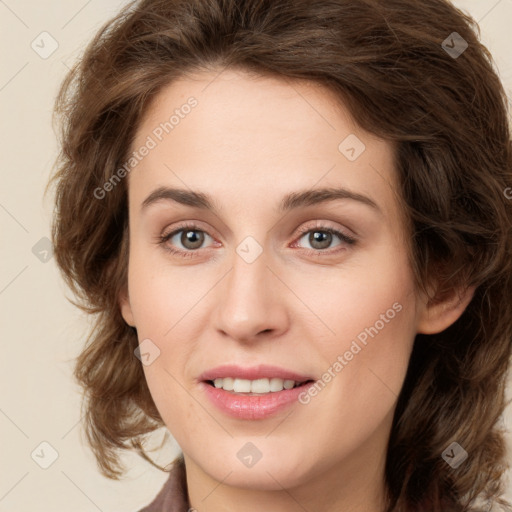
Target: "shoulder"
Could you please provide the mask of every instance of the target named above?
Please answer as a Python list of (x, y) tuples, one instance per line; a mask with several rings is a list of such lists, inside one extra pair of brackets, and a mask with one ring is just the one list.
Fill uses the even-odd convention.
[(138, 512), (187, 512), (190, 508), (187, 489), (185, 467), (183, 457), (181, 456), (173, 462), (173, 466), (170, 472), (169, 477), (160, 491), (153, 501)]

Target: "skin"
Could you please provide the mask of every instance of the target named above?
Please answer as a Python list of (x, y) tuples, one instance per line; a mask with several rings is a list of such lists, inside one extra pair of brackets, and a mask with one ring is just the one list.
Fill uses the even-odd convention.
[[(434, 333), (445, 329), (461, 315), (474, 291), (458, 292), (431, 307), (415, 288), (406, 248), (407, 232), (399, 208), (392, 146), (354, 125), (345, 106), (336, 103), (331, 93), (317, 85), (226, 70), (199, 73), (172, 83), (159, 93), (141, 121), (132, 147), (137, 149), (172, 112), (193, 96), (199, 103), (128, 175), (130, 242), (128, 284), (119, 301), (124, 320), (136, 328), (140, 342), (148, 338), (160, 349), (160, 356), (143, 368), (151, 394), (164, 422), (183, 450), (191, 505), (200, 512), (273, 510), (279, 512), (310, 510), (364, 512), (384, 510), (384, 462), (397, 397), (402, 386), (416, 333)], [(307, 405), (297, 403), (273, 417), (260, 420), (241, 420), (225, 415), (207, 400), (197, 381), (201, 372), (227, 362), (249, 367), (265, 362), (319, 378), (348, 350), (353, 340), (397, 302), (402, 308)], [(304, 206), (283, 214), (276, 207), (288, 192), (339, 186), (372, 199), (379, 209), (350, 198)], [(208, 193), (218, 209), (214, 212), (163, 199), (143, 208), (142, 202), (161, 185)], [(205, 240), (197, 249), (179, 233), (165, 243), (158, 243), (161, 236), (180, 227), (180, 222), (196, 223)], [(355, 161), (349, 161), (338, 149), (339, 143), (354, 133), (367, 147)], [(255, 239), (263, 251), (253, 263), (247, 263), (235, 250), (248, 235)], [(331, 227), (357, 239), (350, 245), (334, 235), (323, 246), (311, 236), (323, 227)], [(263, 456), (251, 469), (240, 462), (236, 453), (251, 441)], [(189, 252), (189, 258), (170, 253), (165, 247)], [(311, 228), (303, 235), (299, 228)]]

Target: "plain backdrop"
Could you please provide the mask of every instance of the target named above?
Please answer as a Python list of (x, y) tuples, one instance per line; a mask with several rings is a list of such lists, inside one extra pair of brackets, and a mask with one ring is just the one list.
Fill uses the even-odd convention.
[[(56, 138), (51, 125), (51, 113), (57, 89), (67, 70), (102, 24), (125, 3), (119, 0), (0, 0), (0, 39), (2, 48), (0, 72), (1, 150), (0, 226), (1, 232), (0, 302), (2, 353), (0, 360), (1, 389), (0, 404), (0, 512), (57, 511), (91, 512), (100, 511), (134, 512), (151, 501), (168, 477), (134, 454), (124, 458), (130, 469), (122, 481), (111, 481), (101, 476), (80, 431), (80, 392), (72, 377), (73, 360), (82, 348), (88, 327), (88, 319), (65, 299), (67, 292), (53, 259), (48, 238), (52, 208), (51, 197), (43, 200), (43, 193), (57, 153)], [(484, 44), (490, 49), (508, 93), (512, 98), (512, 0), (457, 0), (455, 4), (473, 16), (479, 23)], [(175, 442), (154, 458), (164, 466), (177, 450)], [(511, 411), (509, 407), (503, 418), (509, 430), (512, 423)], [(158, 442), (163, 436), (162, 428), (154, 437)], [(508, 496), (512, 497), (510, 482)]]

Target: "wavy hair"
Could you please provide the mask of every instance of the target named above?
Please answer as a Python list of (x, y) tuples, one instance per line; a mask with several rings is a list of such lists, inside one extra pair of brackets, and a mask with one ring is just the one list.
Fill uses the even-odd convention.
[[(127, 158), (141, 117), (154, 97), (166, 85), (190, 72), (234, 68), (295, 80), (307, 80), (327, 87), (348, 107), (355, 121), (364, 129), (394, 144), (401, 206), (409, 224), (410, 261), (417, 286), (426, 292), (434, 278), (439, 287), (429, 298), (434, 301), (458, 287), (476, 286), (475, 295), (461, 317), (442, 333), (416, 336), (408, 371), (396, 408), (388, 447), (385, 475), (389, 496), (388, 512), (419, 511), (438, 512), (480, 510), (491, 504), (507, 505), (502, 496), (502, 480), (506, 467), (502, 419), (512, 335), (512, 148), (507, 99), (492, 57), (480, 40), (480, 26), (469, 16), (445, 0), (134, 0), (100, 29), (62, 84), (55, 103), (54, 121), (58, 121), (61, 148), (50, 183), (55, 186), (55, 211), (52, 232), (56, 261), (75, 296), (75, 304), (92, 315), (95, 324), (75, 365), (74, 375), (83, 389), (84, 429), (102, 474), (117, 480), (125, 471), (119, 456), (123, 450), (134, 450), (156, 467), (143, 446), (150, 433), (164, 425), (149, 392), (140, 362), (133, 354), (138, 344), (136, 330), (123, 321), (117, 299), (127, 280), (128, 250), (127, 184), (123, 179), (100, 199), (94, 192), (108, 182)], [(442, 459), (442, 452), (455, 440), (470, 456), (455, 470)], [(459, 36), (469, 45), (460, 56), (449, 52), (461, 48)]]

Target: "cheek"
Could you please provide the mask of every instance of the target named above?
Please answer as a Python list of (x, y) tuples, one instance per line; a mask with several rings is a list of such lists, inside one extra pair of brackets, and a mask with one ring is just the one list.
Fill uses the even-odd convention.
[[(340, 272), (338, 279), (329, 283), (322, 295), (318, 294), (318, 305), (324, 305), (323, 318), (334, 333), (318, 338), (317, 347), (325, 366), (322, 380), (330, 381), (319, 394), (325, 402), (325, 413), (343, 417), (349, 411), (363, 423), (367, 420), (376, 421), (388, 414), (400, 392), (407, 369), (415, 334), (415, 300), (413, 280), (405, 254), (389, 247), (382, 249), (357, 266)], [(329, 408), (329, 404), (339, 404), (335, 409)]]
[(191, 307), (190, 303), (195, 295), (194, 288), (179, 269), (173, 271), (163, 258), (156, 259), (151, 252), (140, 250), (135, 246), (130, 256), (129, 270), (128, 275), (130, 303), (140, 339), (146, 337), (159, 339), (166, 338), (171, 334), (173, 328)]
[[(295, 280), (294, 288), (296, 292), (317, 316), (315, 341), (319, 351), (331, 361), (350, 348), (352, 341), (358, 340), (363, 348), (370, 346), (371, 340), (384, 340), (376, 344), (375, 350), (403, 350), (407, 352), (414, 329), (415, 314), (414, 307), (414, 282), (405, 252), (391, 244), (383, 244), (375, 249), (348, 260), (346, 265), (340, 267), (338, 271), (328, 270), (324, 279), (319, 271), (309, 275), (289, 276)], [(384, 346), (389, 338), (394, 340), (388, 348)]]
[(200, 417), (204, 414), (200, 408), (196, 411), (196, 405), (184, 388), (193, 385), (194, 374), (190, 368), (197, 365), (198, 351), (197, 346), (200, 333), (206, 328), (205, 317), (200, 316), (207, 303), (206, 294), (218, 277), (210, 271), (201, 272), (193, 267), (173, 267), (156, 249), (149, 250), (142, 243), (138, 245), (134, 243), (130, 257), (128, 276), (130, 301), (138, 336), (139, 343), (152, 342), (148, 346), (154, 350), (158, 355), (150, 365), (143, 367), (150, 392), (159, 411), (167, 425), (171, 425), (177, 416), (171, 414), (169, 409), (181, 411), (179, 417)]

